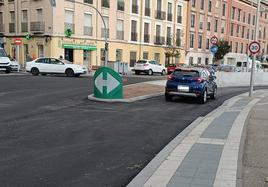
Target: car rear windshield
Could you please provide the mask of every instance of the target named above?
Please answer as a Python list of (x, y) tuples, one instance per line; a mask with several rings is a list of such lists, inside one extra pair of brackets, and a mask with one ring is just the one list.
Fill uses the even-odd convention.
[(144, 60), (138, 60), (137, 63), (142, 64), (146, 63), (148, 61)]
[(173, 73), (174, 76), (179, 77), (199, 77), (199, 72), (195, 70), (186, 70), (188, 71), (184, 70), (175, 70)]
[(0, 57), (7, 57), (7, 56), (4, 50), (2, 49), (0, 49)]

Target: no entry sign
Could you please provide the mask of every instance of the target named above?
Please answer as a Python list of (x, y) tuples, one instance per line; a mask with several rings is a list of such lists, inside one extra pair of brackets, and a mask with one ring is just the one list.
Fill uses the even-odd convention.
[(257, 54), (260, 50), (260, 44), (258, 42), (254, 41), (252, 42), (251, 42), (249, 46), (249, 50), (251, 53), (252, 54)]
[(22, 44), (22, 40), (19, 38), (15, 38), (14, 41), (15, 45), (21, 45)]
[(216, 45), (218, 42), (218, 38), (216, 36), (212, 36), (210, 40), (210, 41), (212, 45)]

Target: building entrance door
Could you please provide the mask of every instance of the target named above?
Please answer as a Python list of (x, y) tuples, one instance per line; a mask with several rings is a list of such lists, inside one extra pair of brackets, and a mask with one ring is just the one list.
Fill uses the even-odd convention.
[(73, 55), (73, 49), (65, 49), (64, 52), (65, 59), (73, 63), (74, 62)]

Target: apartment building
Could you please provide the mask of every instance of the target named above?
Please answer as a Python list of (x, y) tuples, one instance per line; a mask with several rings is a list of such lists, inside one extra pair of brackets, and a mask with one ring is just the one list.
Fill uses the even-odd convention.
[[(156, 59), (162, 64), (173, 62), (181, 63), (185, 61), (185, 54), (186, 20), (187, 2), (183, 0), (76, 0), (77, 4), (71, 0), (57, 0), (57, 7), (51, 7), (49, 0), (0, 0), (0, 33), (5, 44), (6, 51), (12, 56), (16, 58), (16, 47), (14, 44), (14, 38), (21, 38), (24, 44), (19, 47), (19, 61), (22, 65), (30, 57), (35, 58), (44, 56), (59, 57), (61, 54), (66, 59), (77, 64), (83, 64), (87, 66), (103, 65), (104, 61), (104, 40), (106, 31), (100, 17), (92, 6), (97, 8), (100, 13), (102, 14), (107, 27), (109, 46), (108, 56), (110, 61), (122, 61), (130, 63), (131, 67), (139, 59)], [(171, 57), (166, 55), (167, 51), (171, 46), (180, 52), (180, 55)]]
[(208, 64), (212, 63), (213, 57), (212, 53), (210, 51), (211, 44), (210, 43), (210, 39), (212, 36), (216, 36), (220, 39), (226, 40), (228, 35), (227, 33), (228, 19), (228, 9), (230, 1), (224, 0), (190, 0), (188, 5), (187, 22), (186, 51), (187, 53), (186, 58), (186, 62), (190, 64)]

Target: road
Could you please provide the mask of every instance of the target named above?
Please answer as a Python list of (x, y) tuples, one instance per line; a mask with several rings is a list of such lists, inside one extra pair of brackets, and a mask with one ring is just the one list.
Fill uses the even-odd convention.
[[(219, 98), (215, 101), (210, 100), (204, 105), (197, 104), (191, 99), (179, 100), (169, 103), (165, 102), (163, 96), (133, 103), (100, 103), (87, 100), (87, 96), (92, 92), (93, 82), (91, 77), (73, 78), (62, 77), (0, 76), (0, 186), (17, 186), (21, 187), (42, 186), (110, 186), (114, 187), (125, 186), (160, 150), (195, 119), (208, 113), (220, 105), (227, 99), (248, 90), (248, 88), (222, 88), (218, 90)], [(133, 77), (128, 79), (128, 84), (152, 79)]]

